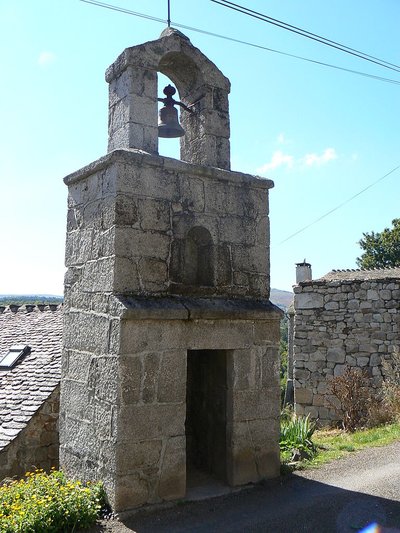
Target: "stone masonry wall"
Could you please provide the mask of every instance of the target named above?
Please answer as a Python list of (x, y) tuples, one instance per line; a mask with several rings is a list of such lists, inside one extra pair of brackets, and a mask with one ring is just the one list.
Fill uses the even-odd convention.
[(58, 468), (59, 462), (59, 439), (58, 428), (60, 387), (58, 386), (49, 397), (32, 417), (26, 428), (22, 430), (14, 440), (3, 449), (0, 455), (0, 481), (8, 477), (23, 476), (25, 472), (34, 470), (36, 468), (41, 468), (47, 471), (52, 467)]
[[(238, 485), (279, 475), (279, 403), (278, 344), (280, 312), (269, 303), (269, 243), (268, 190), (274, 183), (252, 176), (151, 155), (135, 150), (117, 150), (65, 179), (69, 187), (69, 206), (67, 227), (64, 329), (60, 422), (60, 462), (67, 473), (87, 479), (103, 479), (113, 508), (119, 511), (150, 503), (184, 497), (186, 488), (185, 405), (187, 350), (230, 350), (228, 369), (230, 373), (228, 412), (227, 475), (229, 484)], [(206, 277), (197, 275), (205, 264)]]
[(121, 338), (120, 371), (121, 381), (118, 422), (120, 428), (117, 449), (116, 467), (117, 487), (114, 505), (117, 509), (129, 509), (140, 505), (185, 497), (186, 492), (187, 452), (185, 431), (187, 375), (187, 350), (226, 350), (227, 389), (226, 394), (226, 455), (225, 460), (226, 478), (221, 481), (236, 486), (277, 476), (279, 472), (279, 369), (278, 354), (280, 313), (274, 313), (274, 320), (237, 320), (228, 317), (224, 320), (208, 320), (124, 321)]
[[(69, 207), (67, 224), (66, 263), (68, 270), (66, 278), (66, 304), (78, 307), (86, 300), (84, 305), (91, 309), (93, 296), (99, 304), (103, 294), (112, 292), (148, 295), (189, 294), (201, 296), (215, 296), (269, 298), (269, 239), (268, 190), (274, 185), (271, 181), (240, 173), (192, 165), (168, 158), (153, 157), (138, 151), (118, 150), (64, 179), (69, 186)], [(209, 235), (211, 251), (207, 256), (210, 262), (211, 280), (200, 287), (187, 281), (185, 272), (190, 270), (189, 231), (200, 228)], [(199, 257), (205, 257), (202, 253), (199, 243)]]
[(322, 425), (340, 419), (337, 401), (329, 392), (329, 382), (334, 377), (342, 374), (347, 365), (353, 368), (366, 369), (371, 378), (371, 386), (378, 389), (382, 382), (381, 361), (391, 357), (392, 350), (400, 345), (400, 277), (377, 279), (378, 273), (358, 272), (353, 275), (362, 279), (329, 279), (333, 274), (325, 279), (301, 283), (295, 287), (294, 373), (295, 387), (295, 409), (298, 414), (309, 414)]

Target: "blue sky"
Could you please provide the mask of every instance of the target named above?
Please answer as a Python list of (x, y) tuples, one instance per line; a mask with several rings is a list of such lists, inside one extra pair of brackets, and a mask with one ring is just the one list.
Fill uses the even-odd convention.
[[(361, 195), (291, 239), (286, 239), (400, 165), (400, 86), (349, 73), (185, 30), (185, 34), (231, 79), (232, 89), (230, 98), (232, 169), (272, 178), (276, 186), (270, 192), (271, 236), (271, 286), (290, 291), (295, 278), (294, 264), (306, 258), (312, 265), (315, 279), (334, 268), (353, 268), (360, 251), (357, 243), (364, 231), (380, 231), (399, 215), (400, 170), (394, 172)], [(3, 69), (0, 91), (0, 190), (2, 222), (0, 229), (0, 293), (62, 293), (67, 190), (61, 178), (107, 153), (107, 89), (103, 74), (124, 48), (157, 38), (166, 25), (90, 5), (79, 0), (0, 0), (0, 61)], [(242, 0), (247, 7), (393, 63), (400, 64), (400, 41), (399, 36), (400, 4), (399, 0), (338, 0), (330, 3), (319, 0)], [(342, 67), (400, 81), (400, 74), (350, 56), (227, 9), (208, 0), (171, 0), (172, 21)], [(114, 5), (166, 19), (166, 0), (107, 0)], [(176, 157), (177, 142), (163, 142), (159, 152)]]

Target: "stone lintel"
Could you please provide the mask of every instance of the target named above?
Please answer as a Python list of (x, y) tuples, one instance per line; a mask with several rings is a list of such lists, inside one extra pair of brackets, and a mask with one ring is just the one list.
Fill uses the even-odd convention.
[(121, 316), (122, 319), (129, 319), (144, 320), (149, 319), (172, 320), (185, 320), (204, 319), (209, 320), (227, 319), (260, 320), (273, 319), (280, 320), (283, 314), (282, 310), (267, 300), (232, 299), (218, 298), (138, 298), (134, 297), (116, 296), (124, 307)]
[(227, 181), (254, 188), (269, 189), (274, 187), (274, 182), (271, 180), (248, 174), (185, 162), (177, 159), (150, 154), (141, 150), (135, 149), (116, 149), (104, 156), (69, 175), (64, 178), (64, 183), (69, 186), (84, 179), (89, 176), (106, 168), (115, 163), (127, 163), (134, 166), (162, 167), (167, 171), (171, 171), (193, 175), (197, 175)]

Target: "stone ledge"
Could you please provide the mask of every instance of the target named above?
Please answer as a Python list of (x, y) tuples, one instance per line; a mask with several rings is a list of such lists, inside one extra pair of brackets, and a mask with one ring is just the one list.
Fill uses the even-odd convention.
[(169, 320), (182, 320), (209, 319), (214, 320), (223, 319), (264, 320), (274, 318), (272, 319), (280, 320), (284, 312), (268, 300), (229, 299), (217, 298), (142, 298), (122, 296), (116, 296), (118, 300), (124, 307), (121, 317), (123, 319), (131, 319), (144, 320), (148, 319)]
[(233, 182), (239, 185), (247, 185), (254, 188), (265, 189), (269, 189), (274, 187), (274, 183), (272, 180), (248, 174), (207, 166), (190, 163), (176, 159), (152, 154), (138, 149), (116, 149), (102, 157), (69, 175), (64, 178), (64, 183), (68, 186), (80, 181), (91, 175), (104, 169), (114, 163), (125, 162), (134, 163), (138, 165), (162, 167), (166, 170), (179, 172)]

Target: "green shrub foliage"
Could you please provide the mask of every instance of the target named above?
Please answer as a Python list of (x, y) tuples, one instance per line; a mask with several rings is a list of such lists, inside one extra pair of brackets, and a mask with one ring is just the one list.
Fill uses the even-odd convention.
[(67, 480), (63, 472), (52, 469), (49, 475), (42, 470), (25, 473), (25, 479), (5, 482), (0, 488), (0, 533), (54, 533), (70, 531), (74, 531), (79, 528), (85, 528), (94, 524), (104, 503), (105, 498), (102, 483), (89, 483), (83, 484), (79, 481)]
[(315, 447), (312, 441), (312, 437), (316, 427), (314, 422), (311, 421), (309, 415), (305, 417), (293, 415), (290, 418), (283, 416), (281, 421), (280, 446), (281, 451), (287, 451), (292, 452), (297, 449), (301, 452), (306, 452), (307, 455), (312, 456), (315, 452)]

